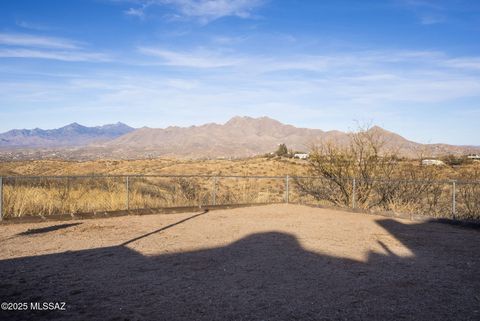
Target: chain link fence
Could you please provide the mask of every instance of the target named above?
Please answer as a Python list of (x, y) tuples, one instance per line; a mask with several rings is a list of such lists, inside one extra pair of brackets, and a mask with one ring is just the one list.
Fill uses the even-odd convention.
[(296, 203), (324, 206), (333, 206), (343, 208), (350, 208), (363, 210), (371, 212), (384, 212), (411, 215), (418, 215), (436, 218), (445, 218), (463, 220), (480, 220), (480, 181), (472, 181), (408, 180), (356, 179), (349, 179), (342, 181), (329, 180), (324, 178), (304, 177), (292, 177), (295, 183), (290, 193), (290, 199)]
[(60, 214), (97, 213), (126, 210), (154, 209), (184, 207), (201, 207), (225, 205), (292, 203), (357, 209), (374, 212), (386, 212), (465, 220), (480, 220), (480, 182), (426, 180), (422, 181), (349, 179), (341, 182), (315, 177), (261, 176), (143, 175), (112, 176), (0, 177), (0, 218), (31, 216), (44, 216)]
[(99, 213), (126, 210), (153, 209), (183, 207), (201, 207), (217, 205), (267, 204), (284, 202), (286, 193), (285, 186), (285, 177), (249, 176), (189, 176), (124, 175), (120, 176), (95, 176), (7, 177), (0, 178), (0, 218), (31, 216), (44, 216), (62, 214), (91, 213)]

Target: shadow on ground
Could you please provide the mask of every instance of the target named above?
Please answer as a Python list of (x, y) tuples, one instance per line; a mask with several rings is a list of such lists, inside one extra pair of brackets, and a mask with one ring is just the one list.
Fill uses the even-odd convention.
[(429, 223), (405, 225), (397, 221), (387, 219), (377, 222), (413, 252), (415, 256), (406, 258), (398, 257), (382, 243), (388, 254), (370, 253), (366, 262), (318, 254), (304, 250), (293, 235), (272, 232), (251, 235), (227, 246), (191, 252), (146, 257), (123, 245), (147, 236), (152, 233), (142, 235), (119, 246), (0, 261), (0, 300), (14, 302), (44, 302), (67, 301), (67, 311), (19, 312), (0, 311), (1, 320), (13, 319), (136, 320), (371, 320), (480, 320), (480, 258), (479, 235), (453, 227), (445, 227), (456, 236), (447, 238)]
[(71, 227), (76, 226), (81, 224), (83, 223), (67, 223), (65, 224), (54, 225), (50, 226), (41, 228), (31, 229), (29, 229), (26, 231), (16, 234), (20, 236), (38, 234), (42, 234), (54, 231)]

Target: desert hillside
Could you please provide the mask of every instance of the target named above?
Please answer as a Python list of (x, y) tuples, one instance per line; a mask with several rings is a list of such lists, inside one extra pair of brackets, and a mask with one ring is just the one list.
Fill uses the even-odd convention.
[(172, 175), (176, 174), (181, 175), (192, 175), (196, 174), (207, 175), (264, 175), (269, 176), (301, 174), (305, 173), (307, 162), (299, 160), (280, 158), (254, 158), (239, 160), (183, 160), (162, 158), (164, 159), (140, 160), (121, 160), (73, 161), (44, 160), (30, 161), (0, 162), (0, 176), (37, 175), (43, 176), (58, 175), (117, 175), (130, 174), (134, 175), (145, 174), (149, 175), (164, 174)]
[[(320, 129), (298, 128), (267, 117), (254, 118), (237, 116), (222, 124), (210, 123), (205, 125), (185, 127), (172, 126), (165, 128), (146, 128), (134, 129), (123, 124), (108, 125), (96, 127), (86, 127), (74, 124), (54, 130), (14, 130), (0, 135), (0, 156), (1, 160), (64, 159), (78, 160), (99, 159), (139, 159), (165, 157), (192, 159), (244, 158), (261, 155), (275, 151), (279, 144), (285, 144), (293, 151), (307, 151), (314, 145), (323, 142), (328, 142), (338, 145), (347, 145), (351, 137), (350, 133), (338, 131), (324, 131)], [(408, 140), (401, 136), (374, 125), (369, 131), (380, 137), (384, 141), (386, 149), (394, 151), (400, 156), (413, 158), (432, 157), (450, 154), (461, 155), (472, 153), (480, 153), (480, 147), (439, 144), (421, 144)]]
[[(200, 126), (157, 128), (144, 128), (133, 131), (115, 139), (99, 144), (95, 144), (96, 147), (102, 147), (116, 154), (122, 153), (136, 155), (147, 152), (157, 155), (195, 158), (206, 157), (248, 157), (271, 152), (275, 150), (279, 144), (285, 143), (290, 149), (298, 151), (308, 151), (312, 145), (322, 142), (330, 142), (340, 145), (348, 144), (350, 137), (349, 133), (338, 131), (323, 131), (319, 129), (298, 128), (267, 117), (254, 118), (237, 116), (231, 119), (223, 125), (212, 123)], [(374, 125), (370, 130), (383, 140), (387, 149), (393, 150), (401, 156), (410, 157), (435, 156), (449, 154), (463, 154), (480, 151), (480, 147), (457, 146), (442, 144), (422, 144), (410, 141), (399, 135)]]

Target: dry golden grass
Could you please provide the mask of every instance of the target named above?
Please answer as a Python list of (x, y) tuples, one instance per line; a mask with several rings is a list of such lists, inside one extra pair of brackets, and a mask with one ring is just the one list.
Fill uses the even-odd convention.
[[(272, 176), (303, 175), (307, 173), (308, 162), (299, 160), (283, 158), (267, 158), (260, 157), (238, 160), (184, 160), (164, 158), (144, 160), (111, 160), (77, 161), (47, 160), (0, 162), (0, 176), (20, 176), (36, 175), (40, 176), (59, 175), (119, 175), (170, 174), (187, 175), (191, 174), (212, 175), (242, 175), (246, 176), (259, 175)], [(436, 168), (440, 179), (480, 179), (480, 161), (466, 166), (457, 167), (443, 166)], [(418, 161), (405, 161), (413, 165), (420, 166)]]
[(166, 159), (136, 160), (107, 160), (85, 161), (80, 162), (72, 161), (50, 160), (24, 161), (4, 162), (0, 164), (0, 175), (4, 176), (12, 175), (92, 175), (90, 174), (101, 175), (107, 174), (116, 175), (127, 174), (131, 175), (156, 174), (199, 174), (206, 175), (210, 174), (223, 175), (262, 175), (271, 176), (301, 173), (305, 173), (306, 162), (297, 160), (273, 158), (251, 158), (239, 160), (188, 160)]
[(28, 215), (42, 215), (86, 213), (104, 212), (127, 209), (127, 196), (128, 198), (128, 209), (149, 209), (169, 207), (188, 206), (196, 206), (216, 204), (236, 204), (269, 203), (282, 202), (285, 197), (284, 180), (274, 179), (219, 178), (216, 183), (210, 178), (164, 178), (158, 177), (138, 178), (129, 178), (129, 191), (127, 195), (127, 187), (125, 178), (120, 177), (106, 178), (98, 177), (96, 178), (54, 179), (9, 179), (4, 185), (4, 208), (5, 216), (16, 217)]
[[(0, 175), (16, 177), (4, 179), (4, 212), (6, 216), (69, 214), (84, 212), (95, 212), (123, 210), (127, 207), (126, 177), (105, 178), (100, 175), (197, 175), (282, 176), (289, 174), (304, 174), (306, 162), (297, 160), (273, 158), (253, 158), (244, 160), (216, 160), (194, 161), (167, 159), (121, 161), (104, 160), (80, 162), (43, 160), (0, 163)], [(129, 177), (129, 209), (206, 205), (214, 203), (213, 191), (215, 190), (215, 204), (280, 202), (285, 198), (284, 179), (265, 179), (219, 178), (216, 182), (211, 178), (171, 178), (151, 177), (147, 178)], [(67, 175), (95, 175), (95, 178), (44, 178), (34, 179), (21, 177), (28, 176), (65, 176)]]

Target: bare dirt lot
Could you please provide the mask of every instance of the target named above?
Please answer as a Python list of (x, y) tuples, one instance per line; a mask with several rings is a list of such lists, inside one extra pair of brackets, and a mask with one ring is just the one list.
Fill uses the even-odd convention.
[(480, 320), (480, 235), (478, 231), (436, 223), (424, 223), (294, 205), (270, 205), (254, 207), (183, 214), (129, 216), (105, 219), (0, 226), (0, 301), (5, 302), (66, 302), (66, 311), (0, 311), (0, 319), (29, 320), (35, 319), (110, 320)]

